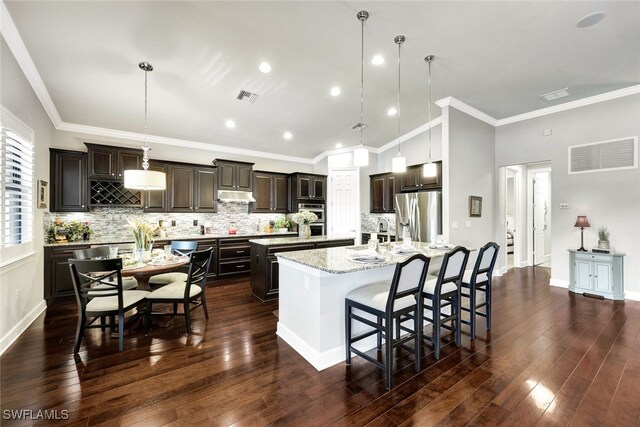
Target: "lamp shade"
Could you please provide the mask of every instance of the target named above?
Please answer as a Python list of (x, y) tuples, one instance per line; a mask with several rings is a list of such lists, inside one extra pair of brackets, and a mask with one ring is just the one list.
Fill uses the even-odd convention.
[(578, 216), (575, 224), (574, 227), (590, 227), (590, 225), (588, 221), (586, 216)]
[(436, 177), (437, 175), (437, 165), (434, 163), (429, 162), (429, 163), (424, 164), (423, 169), (423, 177)]
[(361, 145), (353, 150), (353, 160), (354, 166), (367, 166), (369, 163), (369, 150)]
[(406, 158), (404, 157), (399, 153), (392, 159), (392, 172), (395, 173), (402, 173), (406, 172)]
[(163, 172), (147, 170), (124, 170), (124, 185), (126, 189), (143, 190), (166, 190), (166, 176)]

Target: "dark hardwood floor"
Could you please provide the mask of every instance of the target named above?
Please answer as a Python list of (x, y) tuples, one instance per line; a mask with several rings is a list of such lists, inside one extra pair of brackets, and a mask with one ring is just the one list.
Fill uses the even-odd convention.
[[(78, 358), (72, 357), (76, 314), (74, 301), (50, 307), (1, 358), (1, 409), (69, 410), (70, 418), (55, 425), (153, 426), (158, 425), (359, 425), (382, 426), (405, 425), (610, 425), (631, 426), (640, 424), (640, 303), (590, 299), (548, 286), (548, 270), (541, 268), (514, 269), (494, 282), (494, 329), (488, 334), (481, 325), (476, 341), (463, 334), (463, 347), (445, 346), (437, 362), (427, 346), (421, 373), (414, 373), (411, 355), (399, 352), (398, 369), (394, 375), (395, 389), (386, 392), (382, 372), (356, 356), (350, 368), (340, 364), (319, 373), (275, 334), (277, 302), (263, 303), (252, 297), (247, 280), (208, 289), (210, 320), (205, 322), (202, 311), (195, 311), (192, 336), (185, 336), (184, 319), (178, 317), (172, 327), (153, 329), (146, 338), (138, 328), (125, 338), (125, 352), (117, 353), (117, 340), (95, 329), (88, 333)], [(34, 421), (10, 422), (2, 420), (3, 425), (32, 425)]]

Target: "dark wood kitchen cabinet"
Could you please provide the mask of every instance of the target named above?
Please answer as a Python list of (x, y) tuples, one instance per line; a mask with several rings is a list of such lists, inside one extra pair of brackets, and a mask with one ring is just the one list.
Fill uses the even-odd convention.
[(255, 213), (287, 213), (289, 210), (289, 197), (290, 179), (288, 175), (284, 174), (260, 171), (254, 171), (253, 178), (253, 195), (256, 201), (250, 205), (251, 211)]
[(168, 212), (196, 212), (211, 213), (217, 211), (216, 184), (216, 172), (215, 168), (209, 167), (199, 167), (190, 165), (174, 164), (167, 164), (168, 196)]
[[(144, 212), (167, 212), (167, 190), (155, 190), (151, 191), (144, 191)], [(167, 166), (165, 163), (154, 161), (150, 161), (149, 170), (167, 173)]]
[(216, 174), (216, 169), (208, 167), (195, 167), (194, 170), (195, 190), (194, 197), (194, 212), (213, 213), (217, 212)]
[(233, 161), (220, 159), (217, 159), (212, 162), (217, 168), (218, 188), (219, 190), (242, 191), (252, 191), (252, 182), (253, 184), (252, 173), (253, 163)]
[(83, 212), (88, 211), (87, 190), (87, 153), (64, 150), (50, 149), (50, 212)]
[(326, 198), (326, 189), (327, 177), (323, 175), (295, 173), (291, 175), (292, 192), (295, 191), (295, 198), (300, 201), (324, 201)]
[(399, 189), (399, 181), (398, 176), (390, 173), (380, 174), (370, 175), (370, 213), (395, 213), (395, 195)]
[(124, 171), (131, 169), (142, 169), (142, 151), (137, 149), (122, 148), (85, 143), (88, 149), (88, 175), (89, 179), (100, 180), (117, 180), (122, 181), (124, 178)]
[(401, 182), (400, 191), (406, 192), (439, 189), (442, 187), (442, 163), (438, 161), (432, 163), (435, 163), (437, 167), (437, 173), (435, 177), (423, 177), (422, 172), (422, 165), (416, 165), (408, 167), (406, 172), (401, 175)]
[(48, 305), (54, 298), (74, 295), (73, 285), (69, 268), (68, 261), (70, 258), (74, 258), (74, 251), (80, 249), (87, 249), (91, 245), (71, 245), (73, 246), (51, 247), (44, 247), (44, 297)]

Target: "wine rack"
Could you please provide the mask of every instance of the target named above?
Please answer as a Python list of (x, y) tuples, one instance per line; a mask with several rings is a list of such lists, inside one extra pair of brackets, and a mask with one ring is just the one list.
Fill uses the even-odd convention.
[(125, 188), (123, 182), (113, 181), (92, 181), (90, 183), (90, 206), (119, 206), (138, 207), (142, 205), (142, 192), (130, 190)]

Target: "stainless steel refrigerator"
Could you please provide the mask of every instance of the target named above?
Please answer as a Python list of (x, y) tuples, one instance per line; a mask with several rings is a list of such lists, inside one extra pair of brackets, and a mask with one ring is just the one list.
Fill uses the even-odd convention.
[(420, 192), (396, 194), (395, 199), (396, 223), (396, 239), (401, 242), (406, 228), (409, 232), (412, 241), (419, 241), (427, 243), (436, 243), (436, 236), (442, 234), (442, 193), (439, 191), (429, 191), (427, 192)]

